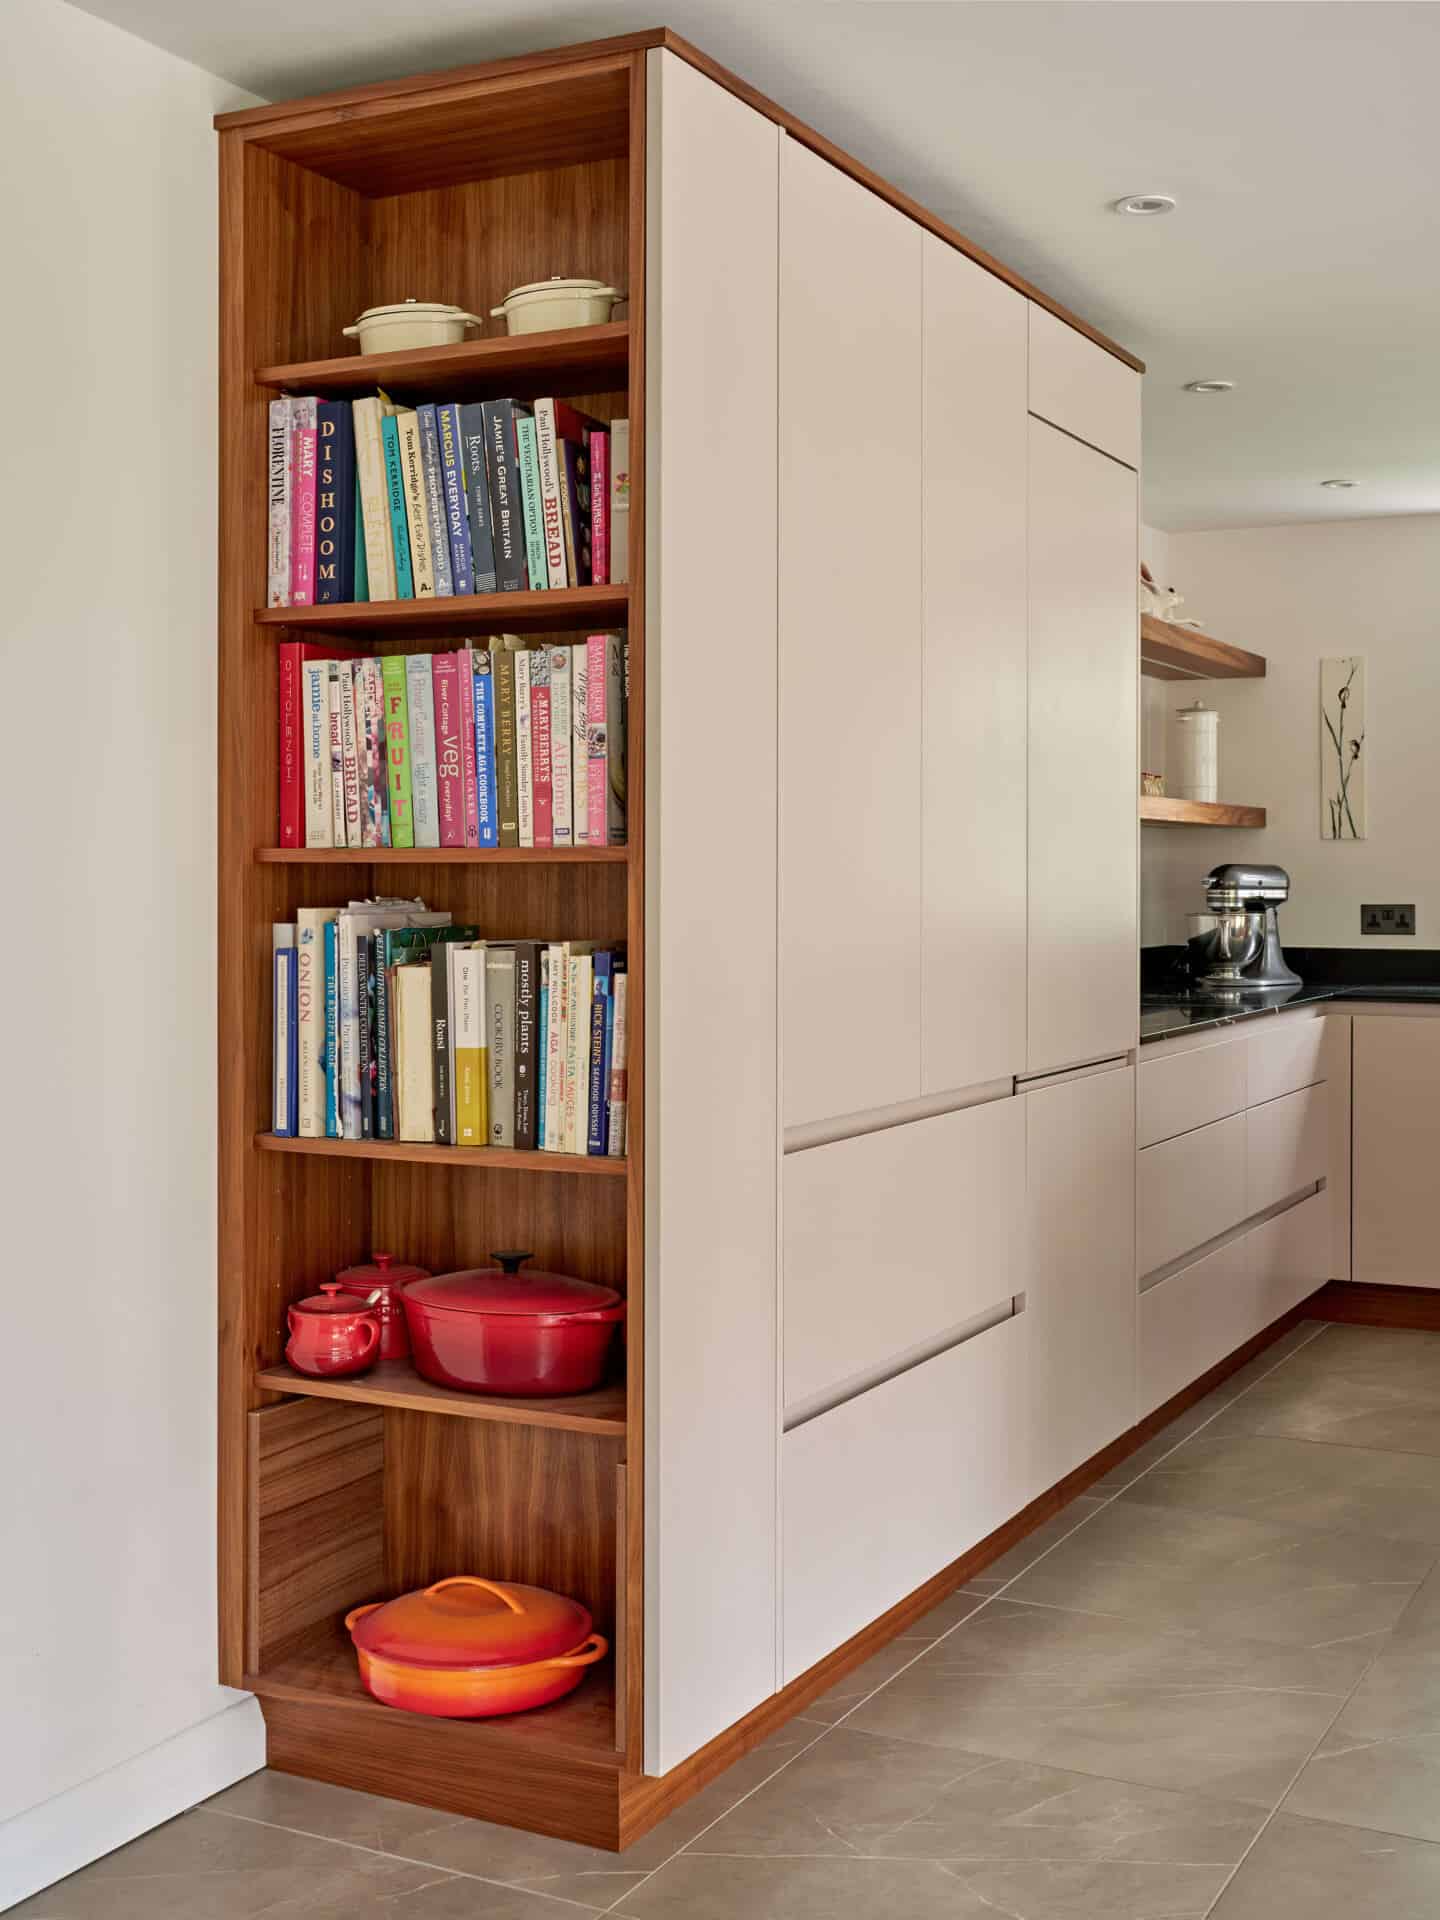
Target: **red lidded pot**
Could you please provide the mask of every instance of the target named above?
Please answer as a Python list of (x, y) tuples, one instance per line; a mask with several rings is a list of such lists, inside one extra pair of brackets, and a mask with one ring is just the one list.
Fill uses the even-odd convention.
[(416, 1368), (426, 1379), (452, 1387), (507, 1396), (550, 1396), (588, 1391), (600, 1381), (615, 1326), (625, 1315), (625, 1302), (616, 1290), (557, 1273), (520, 1270), (530, 1253), (496, 1253), (499, 1267), (470, 1269), (409, 1283), (401, 1294)]
[(315, 1377), (335, 1377), (362, 1373), (374, 1363), (380, 1343), (380, 1322), (377, 1304), (365, 1302), (343, 1290), (338, 1281), (322, 1283), (319, 1293), (298, 1301), (286, 1310), (290, 1336), (286, 1349), (286, 1359), (296, 1371)]
[(430, 1271), (416, 1264), (398, 1261), (389, 1253), (375, 1252), (371, 1262), (348, 1267), (337, 1273), (336, 1281), (348, 1293), (368, 1299), (377, 1292), (381, 1295), (377, 1308), (381, 1333), (378, 1355), (379, 1360), (404, 1359), (410, 1356), (410, 1344), (400, 1294), (402, 1288), (413, 1281), (430, 1277)]

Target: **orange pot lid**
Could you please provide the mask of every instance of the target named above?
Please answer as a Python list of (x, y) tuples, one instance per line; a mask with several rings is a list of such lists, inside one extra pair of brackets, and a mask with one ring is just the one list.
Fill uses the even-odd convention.
[(461, 1668), (522, 1665), (572, 1652), (591, 1634), (592, 1616), (580, 1603), (544, 1589), (510, 1583), (501, 1584), (469, 1576), (456, 1576), (407, 1594), (364, 1613), (351, 1628), (353, 1643), (369, 1655), (417, 1666)]

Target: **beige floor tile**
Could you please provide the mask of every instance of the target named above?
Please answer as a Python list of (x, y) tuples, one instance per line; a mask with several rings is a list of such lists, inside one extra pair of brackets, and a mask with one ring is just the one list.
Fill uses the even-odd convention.
[(961, 1591), (972, 1596), (987, 1597), (994, 1594), (1103, 1508), (1106, 1500), (1090, 1495), (1081, 1495), (1070, 1501), (1064, 1509), (1040, 1526), (966, 1583)]
[(1288, 1367), (1225, 1408), (1209, 1430), (1213, 1437), (1241, 1433), (1271, 1434), (1330, 1444), (1440, 1456), (1440, 1380), (1419, 1385), (1386, 1380), (1354, 1379), (1345, 1374)]
[(1351, 1647), (1315, 1650), (1145, 1627), (1115, 1618), (1016, 1604), (1002, 1598), (939, 1644), (854, 1714), (852, 1728), (980, 1754), (1036, 1761), (1062, 1769), (1273, 1807), (1340, 1707), (1370, 1656)]
[(1281, 1814), (1270, 1824), (1213, 1911), (1213, 1920), (1433, 1920), (1440, 1911), (1440, 1847), (1352, 1827), (1313, 1822)]
[(1329, 1324), (1312, 1344), (1295, 1357), (1295, 1371), (1313, 1377), (1346, 1378), (1361, 1384), (1385, 1385), (1419, 1393), (1440, 1394), (1440, 1332)]
[(1016, 1581), (1005, 1598), (1115, 1615), (1149, 1624), (1185, 1626), (1293, 1646), (1319, 1646), (1371, 1636), (1376, 1646), (1401, 1616), (1431, 1564), (1434, 1548), (1404, 1542), (1284, 1527), (1235, 1515), (1148, 1506), (1143, 1484), (1127, 1499), (1115, 1502)]
[(1387, 1653), (1374, 1664), (1286, 1799), (1287, 1812), (1351, 1824), (1440, 1843), (1440, 1654)]

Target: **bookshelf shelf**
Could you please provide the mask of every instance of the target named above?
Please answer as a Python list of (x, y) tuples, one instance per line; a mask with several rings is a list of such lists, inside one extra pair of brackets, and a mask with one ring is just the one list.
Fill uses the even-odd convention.
[(350, 868), (367, 865), (513, 867), (624, 865), (628, 858), (628, 848), (623, 846), (599, 848), (388, 848), (343, 849), (257, 848), (254, 859), (260, 865), (339, 867)]
[(321, 360), (256, 368), (255, 385), (274, 392), (334, 396), (366, 394), (379, 385), (408, 397), (476, 398), (502, 394), (527, 399), (557, 387), (597, 391), (626, 384), (631, 330), (625, 321), (528, 335), (482, 338), (451, 346), (364, 355), (353, 353)]
[(620, 625), (627, 621), (630, 608), (630, 587), (605, 585), (532, 592), (517, 592), (378, 602), (338, 603), (298, 608), (258, 608), (253, 616), (258, 627), (296, 632), (364, 632), (402, 640), (415, 633), (544, 631)]
[(346, 1378), (318, 1379), (302, 1375), (285, 1365), (263, 1368), (256, 1376), (256, 1386), (269, 1391), (457, 1417), (540, 1427), (624, 1439), (626, 1430), (626, 1392), (622, 1383), (608, 1384), (586, 1394), (552, 1398), (501, 1398), (454, 1390), (428, 1382), (405, 1360), (383, 1361), (366, 1374)]
[(1219, 640), (1197, 629), (1182, 627), (1149, 614), (1141, 614), (1141, 673), (1147, 677), (1165, 680), (1260, 678), (1267, 674), (1266, 657)]
[(471, 1171), (516, 1172), (540, 1176), (554, 1174), (625, 1179), (628, 1161), (621, 1157), (558, 1154), (538, 1151), (442, 1146), (417, 1142), (291, 1137), (262, 1132), (255, 1135), (255, 1147), (265, 1152), (371, 1162), (464, 1168)]
[(1142, 796), (1139, 803), (1139, 816), (1142, 823), (1177, 825), (1187, 824), (1240, 828), (1262, 828), (1267, 824), (1266, 808), (1239, 804), (1199, 801), (1163, 796)]

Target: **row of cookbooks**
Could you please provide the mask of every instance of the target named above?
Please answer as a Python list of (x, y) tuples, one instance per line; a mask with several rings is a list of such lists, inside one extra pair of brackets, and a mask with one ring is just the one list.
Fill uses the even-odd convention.
[(507, 635), (442, 653), (336, 659), (330, 645), (286, 640), (279, 648), (280, 845), (311, 848), (555, 848), (619, 846), (625, 844), (628, 654), (624, 636), (608, 632), (576, 643), (529, 645)]
[(626, 1149), (627, 972), (623, 948), (592, 941), (491, 940), (417, 900), (379, 897), (338, 908), (300, 908), (295, 921), (273, 926), (274, 1049), (273, 1128), (278, 1135), (404, 1141), (620, 1157)]
[(624, 583), (628, 578), (629, 422), (623, 418), (604, 425), (554, 398), (399, 406), (384, 391), (350, 402), (286, 395), (269, 403), (267, 597), (270, 607), (436, 597)]

